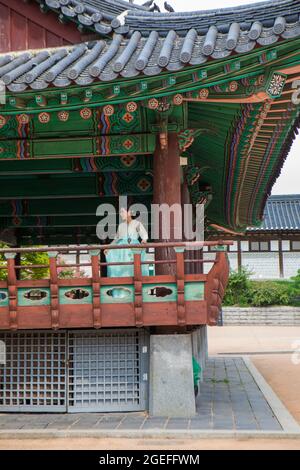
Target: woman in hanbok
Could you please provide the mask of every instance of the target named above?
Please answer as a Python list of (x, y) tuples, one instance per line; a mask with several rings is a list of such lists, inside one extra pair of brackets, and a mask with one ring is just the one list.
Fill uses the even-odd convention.
[[(148, 243), (148, 234), (142, 223), (132, 217), (132, 213), (123, 208), (122, 207), (120, 214), (122, 221), (118, 228), (116, 236), (111, 244), (114, 245), (135, 245)], [(134, 254), (132, 249), (128, 248), (129, 249), (116, 249), (106, 250), (105, 255), (108, 263), (120, 263), (124, 262), (126, 263), (130, 262), (130, 265), (120, 265), (108, 266), (107, 273), (108, 277), (132, 277), (134, 274)], [(149, 275), (149, 265), (142, 265), (142, 275), (145, 276)], [(142, 249), (141, 252), (141, 258), (142, 262), (147, 260), (146, 250)]]

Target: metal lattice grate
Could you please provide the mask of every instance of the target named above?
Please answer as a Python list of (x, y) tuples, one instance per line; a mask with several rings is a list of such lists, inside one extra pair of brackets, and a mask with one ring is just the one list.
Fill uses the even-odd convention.
[(6, 348), (6, 365), (0, 365), (0, 411), (66, 411), (66, 333), (60, 333), (36, 332), (28, 332), (4, 333), (0, 334), (0, 340), (4, 341)]
[(130, 331), (122, 334), (118, 332), (102, 333), (70, 333), (69, 338), (69, 411), (133, 411), (144, 410), (146, 406), (146, 383), (147, 379), (145, 355), (146, 349), (144, 332)]
[(6, 344), (6, 365), (0, 365), (0, 411), (71, 412), (137, 411), (146, 409), (147, 377), (147, 353), (146, 336), (143, 331), (131, 330), (122, 331), (106, 332), (87, 331), (81, 332), (32, 332), (0, 333), (0, 339)]

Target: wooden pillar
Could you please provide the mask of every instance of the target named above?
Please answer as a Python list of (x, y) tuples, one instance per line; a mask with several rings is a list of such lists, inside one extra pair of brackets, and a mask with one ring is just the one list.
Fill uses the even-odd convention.
[(50, 295), (51, 301), (50, 299), (51, 322), (52, 329), (55, 330), (59, 329), (59, 292), (58, 283), (57, 262), (57, 258), (58, 252), (48, 252), (49, 260), (50, 282)]
[(280, 278), (284, 278), (284, 263), (283, 256), (282, 241), (280, 238), (278, 243), (279, 253), (279, 266)]
[[(15, 262), (15, 264), (20, 266), (22, 262), (21, 253), (16, 253)], [(17, 280), (21, 280), (21, 270), (20, 268), (16, 268), (16, 278)]]
[(143, 319), (143, 311), (142, 288), (142, 277), (141, 254), (141, 250), (137, 249), (133, 250), (134, 256), (134, 282), (135, 296), (134, 303), (135, 315), (135, 319), (136, 327), (143, 327), (144, 324)]
[(242, 257), (241, 242), (239, 239), (237, 242), (237, 258), (238, 268), (238, 272), (241, 272), (242, 266)]
[(101, 305), (100, 296), (101, 278), (100, 261), (99, 263), (100, 250), (91, 250), (89, 253), (91, 257), (92, 275), (93, 299), (93, 320), (94, 328), (99, 329), (102, 325), (102, 318)]
[[(184, 208), (185, 204), (190, 204), (191, 200), (189, 190), (186, 181), (183, 181), (182, 185), (181, 186), (181, 202), (183, 210), (184, 212)], [(185, 270), (186, 274), (193, 274), (196, 272), (195, 269), (195, 264), (193, 263), (186, 263)], [(185, 253), (185, 259), (188, 260), (193, 259), (195, 252), (194, 250), (186, 250)], [(185, 240), (184, 232), (183, 230), (183, 237)], [(184, 224), (184, 219), (183, 221), (183, 226)], [(184, 231), (184, 226), (183, 229)]]
[(7, 261), (7, 269), (8, 267), (7, 276), (7, 282), (9, 301), (9, 308), (10, 330), (18, 330), (17, 305), (17, 281), (15, 265), (15, 261), (16, 253), (5, 253), (5, 257)]
[[(185, 252), (185, 260), (199, 260), (199, 262), (191, 263), (186, 263), (185, 270), (185, 274), (203, 274), (203, 264), (202, 262), (204, 254), (203, 253), (203, 249), (197, 249), (193, 250), (187, 249)], [(184, 213), (184, 208), (185, 204), (192, 204), (189, 190), (186, 181), (184, 181), (181, 186), (181, 199), (183, 211)], [(183, 237), (185, 241), (184, 233), (183, 230)], [(183, 225), (185, 222), (183, 219)]]
[[(181, 178), (180, 155), (178, 141), (178, 137), (176, 133), (169, 133), (166, 146), (161, 143), (158, 137), (154, 159), (154, 195), (153, 200), (154, 204), (166, 204), (170, 207), (174, 204), (181, 204)], [(156, 260), (166, 260), (175, 259), (175, 253), (173, 249), (165, 248), (156, 251)], [(175, 274), (176, 270), (176, 264), (166, 264), (156, 265), (156, 274)], [(169, 240), (163, 239), (162, 226), (164, 222), (160, 215), (159, 232), (159, 241), (175, 241), (175, 226), (173, 218), (171, 216), (171, 225), (170, 236)]]
[(76, 259), (75, 264), (77, 265), (75, 270), (76, 276), (76, 277), (80, 277), (80, 252), (78, 251), (76, 251)]
[[(22, 258), (21, 253), (16, 253), (15, 260), (15, 265), (17, 265), (21, 266), (22, 262)], [(20, 268), (16, 268), (16, 278), (17, 280), (21, 280), (21, 270)], [(16, 248), (21, 246), (20, 237), (17, 236), (16, 239)]]

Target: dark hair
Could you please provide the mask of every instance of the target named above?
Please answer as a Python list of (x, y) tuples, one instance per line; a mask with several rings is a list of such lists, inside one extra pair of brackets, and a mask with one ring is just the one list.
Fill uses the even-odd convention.
[(140, 216), (140, 212), (138, 210), (136, 214), (133, 214), (131, 208), (131, 206), (128, 207), (130, 208), (121, 207), (120, 210), (121, 213), (121, 210), (125, 210), (126, 212), (130, 212), (131, 217), (134, 221), (136, 219)]

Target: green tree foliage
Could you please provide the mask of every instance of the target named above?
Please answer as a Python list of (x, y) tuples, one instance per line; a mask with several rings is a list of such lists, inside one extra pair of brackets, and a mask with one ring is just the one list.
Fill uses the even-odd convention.
[[(34, 279), (32, 280), (41, 279), (48, 279), (50, 275), (49, 268), (49, 257), (47, 253), (43, 252), (39, 253), (33, 252), (31, 253), (22, 253), (21, 257), (20, 262), (22, 266), (39, 265), (45, 266), (47, 267), (33, 268), (29, 267), (25, 269), (24, 268), (20, 270), (20, 279), (25, 280)], [(78, 275), (75, 268), (70, 267), (66, 266), (58, 269), (58, 274), (59, 278), (73, 278)], [(0, 280), (6, 280), (7, 276), (7, 269), (0, 269)], [(6, 260), (4, 254), (0, 254), (0, 266), (6, 266)], [(84, 271), (79, 271), (79, 277), (85, 277), (86, 275)], [(65, 260), (58, 258), (58, 264), (65, 264)], [(7, 248), (7, 245), (0, 244), (0, 248)]]
[(256, 307), (263, 307), (275, 305), (289, 305), (290, 301), (290, 297), (288, 285), (283, 283), (278, 283), (270, 281), (266, 281), (262, 282), (257, 281), (251, 283), (251, 298), (250, 305)]
[(224, 303), (225, 306), (256, 307), (263, 307), (277, 305), (298, 305), (300, 302), (300, 269), (298, 272), (297, 276), (290, 280), (282, 281), (277, 280), (271, 281), (258, 281), (250, 280), (251, 272), (245, 268), (242, 268), (240, 272), (232, 271), (230, 275), (229, 281), (225, 296)]
[[(49, 258), (47, 253), (23, 253), (20, 260), (21, 265), (44, 265), (49, 266)], [(39, 268), (34, 269), (30, 268), (22, 269), (20, 272), (20, 279), (24, 280), (29, 279), (41, 279), (49, 277), (49, 267)], [(7, 277), (7, 269), (0, 269), (0, 279), (4, 281)], [(4, 254), (0, 254), (0, 266), (6, 266), (6, 260)], [(3, 248), (7, 248), (7, 246), (2, 244), (0, 247)]]
[(251, 292), (250, 283), (250, 278), (251, 272), (247, 268), (243, 268), (239, 271), (232, 271), (229, 278), (229, 282), (226, 290), (226, 294), (223, 302), (225, 306), (231, 306), (236, 305), (245, 306), (249, 305)]
[(300, 305), (300, 269), (299, 269), (296, 276), (291, 278), (290, 295), (291, 295), (292, 303), (296, 305)]

